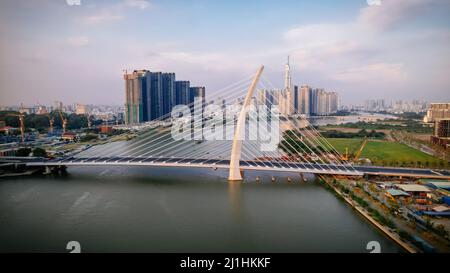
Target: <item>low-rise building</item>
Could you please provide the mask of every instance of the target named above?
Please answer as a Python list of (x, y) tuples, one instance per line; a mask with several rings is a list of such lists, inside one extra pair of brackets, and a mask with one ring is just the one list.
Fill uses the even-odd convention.
[(74, 141), (76, 140), (76, 134), (72, 132), (66, 132), (62, 134), (61, 137), (63, 140)]
[(411, 195), (413, 195), (417, 196), (422, 194), (426, 194), (432, 191), (427, 187), (423, 185), (415, 184), (396, 184), (395, 187)]
[(406, 192), (401, 190), (393, 189), (389, 189), (386, 191), (386, 195), (389, 197), (394, 197), (392, 198), (401, 197), (408, 197), (411, 195)]
[(100, 132), (103, 134), (108, 134), (112, 133), (113, 129), (113, 127), (108, 125), (101, 125), (100, 128)]

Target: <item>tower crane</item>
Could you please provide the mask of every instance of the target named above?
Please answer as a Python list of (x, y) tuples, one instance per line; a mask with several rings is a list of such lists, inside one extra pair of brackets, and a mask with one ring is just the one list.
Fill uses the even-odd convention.
[(62, 123), (63, 135), (66, 131), (67, 119), (65, 118), (64, 117), (61, 110), (60, 109), (58, 110), (61, 120)]
[(49, 126), (50, 124), (49, 128), (49, 132), (52, 133), (53, 133), (54, 129), (53, 131), (54, 126), (53, 128), (54, 124), (54, 118), (48, 113), (46, 114), (49, 119)]
[(20, 125), (21, 139), (22, 144), (24, 141), (24, 128), (25, 130), (24, 121), (24, 114), (22, 113), (16, 114), (8, 113), (10, 114), (6, 114), (6, 116), (14, 116), (19, 118)]
[(92, 125), (92, 121), (91, 118), (92, 117), (89, 113), (87, 117), (88, 128), (91, 129)]

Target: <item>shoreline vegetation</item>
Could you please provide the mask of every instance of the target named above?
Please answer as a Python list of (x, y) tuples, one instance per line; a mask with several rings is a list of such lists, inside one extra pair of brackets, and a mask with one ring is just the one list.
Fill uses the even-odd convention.
[(442, 232), (442, 229), (436, 228), (435, 223), (427, 219), (425, 224), (416, 221), (413, 215), (411, 218), (408, 208), (399, 207), (397, 203), (388, 199), (384, 200), (380, 193), (372, 183), (360, 180), (342, 179), (326, 176), (318, 176), (318, 182), (328, 190), (332, 192), (339, 200), (343, 200), (389, 237), (397, 243), (404, 249), (411, 253), (419, 252), (430, 253), (440, 252), (447, 253), (450, 248), (448, 237), (448, 232)]
[[(349, 190), (345, 188), (338, 189), (338, 185), (335, 179), (331, 183), (325, 178), (319, 177), (318, 181), (322, 185), (328, 190), (332, 192), (339, 200), (344, 201), (354, 209), (367, 220), (373, 225), (386, 235), (406, 251), (410, 253), (417, 253), (418, 249), (409, 241), (412, 237), (409, 233), (403, 230), (399, 230), (398, 233), (391, 231), (396, 228), (394, 223), (389, 219), (385, 217), (375, 209), (368, 209), (370, 204), (361, 198), (360, 198), (353, 194), (350, 194)], [(347, 192), (349, 196), (345, 196), (343, 192)]]

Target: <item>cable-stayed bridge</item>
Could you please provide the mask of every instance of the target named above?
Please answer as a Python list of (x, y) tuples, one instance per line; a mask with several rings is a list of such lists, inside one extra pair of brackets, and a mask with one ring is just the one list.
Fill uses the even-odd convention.
[[(44, 166), (50, 168), (58, 168), (62, 166), (140, 166), (229, 169), (229, 181), (242, 180), (242, 172), (246, 170), (256, 170), (278, 172), (289, 172), (352, 176), (373, 175), (385, 175), (413, 177), (450, 178), (449, 173), (422, 169), (386, 168), (354, 165), (345, 161), (332, 145), (312, 126), (306, 118), (299, 115), (293, 115), (296, 111), (291, 102), (293, 95), (289, 87), (269, 96), (254, 93), (256, 89), (275, 90), (274, 86), (262, 75), (263, 67), (261, 66), (255, 75), (209, 94), (206, 100), (213, 103), (206, 103), (200, 100), (183, 107), (152, 122), (138, 132), (138, 136), (125, 142), (122, 135), (114, 136), (101, 145), (95, 145), (78, 153), (62, 158), (44, 161), (38, 160), (27, 162), (28, 166)], [(265, 106), (278, 106), (265, 113), (257, 106), (261, 104)]]

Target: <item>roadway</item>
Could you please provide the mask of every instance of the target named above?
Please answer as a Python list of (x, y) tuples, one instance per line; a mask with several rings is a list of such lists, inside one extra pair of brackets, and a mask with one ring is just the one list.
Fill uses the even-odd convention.
[[(257, 170), (270, 171), (293, 172), (355, 176), (369, 175), (386, 176), (399, 176), (406, 177), (427, 178), (450, 179), (450, 171), (410, 168), (382, 167), (354, 165), (340, 165), (298, 162), (268, 161), (240, 160), (240, 167), (244, 170)], [(199, 159), (185, 158), (163, 157), (69, 157), (64, 159), (46, 160), (37, 158), (28, 162), (24, 163), (29, 166), (132, 166), (146, 166), (169, 167), (215, 168), (228, 169), (231, 161), (227, 159)]]

